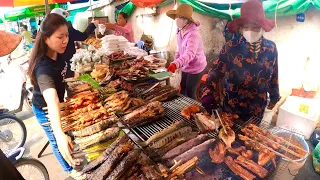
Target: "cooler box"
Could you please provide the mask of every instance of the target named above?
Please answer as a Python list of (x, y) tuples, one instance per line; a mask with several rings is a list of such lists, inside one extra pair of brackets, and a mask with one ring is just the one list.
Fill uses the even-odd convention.
[(283, 127), (294, 130), (296, 132), (303, 134), (306, 139), (309, 139), (315, 128), (318, 122), (319, 117), (320, 113), (320, 100), (318, 99), (311, 99), (298, 97), (294, 96), (289, 96), (286, 101), (280, 108), (278, 118), (276, 125), (276, 126)]

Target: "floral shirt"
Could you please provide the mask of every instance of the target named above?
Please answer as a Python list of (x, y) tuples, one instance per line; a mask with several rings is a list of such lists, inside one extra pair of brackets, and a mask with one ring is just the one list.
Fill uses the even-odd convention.
[[(238, 114), (242, 120), (247, 120), (254, 116), (257, 117), (262, 118), (267, 104), (267, 93), (269, 93), (270, 99), (270, 103), (276, 104), (279, 99), (278, 70), (278, 56), (275, 43), (262, 37), (257, 43), (249, 45), (242, 35), (227, 42), (222, 49), (219, 55), (219, 58), (213, 62), (213, 66), (209, 73), (203, 95), (203, 97), (207, 95), (213, 94), (217, 102), (223, 104), (224, 111)], [(220, 81), (223, 87), (222, 98), (218, 91)]]

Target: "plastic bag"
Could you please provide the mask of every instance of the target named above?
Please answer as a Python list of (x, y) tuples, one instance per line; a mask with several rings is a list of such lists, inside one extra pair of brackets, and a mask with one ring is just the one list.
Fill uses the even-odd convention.
[(181, 87), (180, 86), (182, 76), (182, 72), (179, 68), (177, 71), (170, 76), (170, 84), (172, 87), (177, 89)]
[(313, 151), (312, 155), (313, 165), (314, 168), (317, 173), (320, 174), (320, 144), (319, 142)]

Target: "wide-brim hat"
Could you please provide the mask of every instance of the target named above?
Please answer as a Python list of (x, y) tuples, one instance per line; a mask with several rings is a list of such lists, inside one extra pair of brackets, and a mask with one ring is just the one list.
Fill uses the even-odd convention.
[(171, 19), (176, 19), (177, 14), (178, 15), (184, 17), (188, 19), (192, 22), (196, 24), (197, 24), (197, 21), (193, 19), (192, 15), (193, 13), (193, 9), (190, 5), (186, 4), (180, 4), (176, 10), (170, 10), (166, 13), (168, 17), (173, 18)]
[(22, 36), (15, 34), (7, 32), (0, 30), (0, 57), (3, 56), (10, 54), (11, 52), (15, 50), (22, 40)]
[(260, 1), (258, 0), (250, 0), (248, 1), (242, 5), (241, 10), (241, 14), (240, 18), (235, 19), (228, 24), (228, 27), (229, 31), (233, 33), (238, 32), (240, 27), (244, 24), (248, 23), (252, 23), (257, 25), (261, 27), (265, 32), (269, 32), (273, 29), (275, 25), (274, 21), (265, 18), (265, 15), (263, 7)]

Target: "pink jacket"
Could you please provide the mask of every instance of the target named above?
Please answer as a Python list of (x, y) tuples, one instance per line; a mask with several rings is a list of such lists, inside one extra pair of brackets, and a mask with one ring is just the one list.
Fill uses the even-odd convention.
[(181, 68), (183, 72), (189, 73), (192, 74), (197, 74), (201, 72), (205, 69), (207, 64), (206, 57), (205, 58), (203, 43), (202, 38), (200, 34), (199, 29), (200, 23), (196, 24), (192, 23), (187, 28), (183, 36), (178, 30), (177, 39), (178, 51), (176, 54), (174, 62), (176, 64), (177, 68)]
[(111, 24), (114, 26), (112, 26), (115, 31), (115, 35), (118, 36), (122, 36), (126, 38), (129, 42), (134, 43), (134, 33), (132, 27), (128, 22), (124, 27), (120, 26), (116, 24)]

